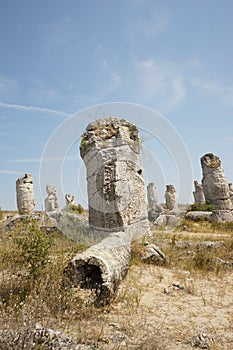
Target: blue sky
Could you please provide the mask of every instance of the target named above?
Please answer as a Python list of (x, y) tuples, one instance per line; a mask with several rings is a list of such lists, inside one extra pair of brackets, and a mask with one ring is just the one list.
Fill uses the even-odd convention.
[[(228, 181), (233, 182), (232, 146), (233, 142), (233, 48), (232, 44), (233, 28), (233, 2), (229, 0), (218, 1), (212, 0), (178, 0), (174, 1), (138, 0), (115, 1), (111, 0), (55, 0), (7, 0), (0, 3), (0, 33), (1, 41), (0, 70), (0, 206), (4, 209), (15, 209), (15, 180), (26, 172), (32, 173), (34, 178), (37, 209), (43, 209), (44, 183), (40, 177), (48, 173), (48, 181), (57, 184), (52, 169), (57, 174), (57, 169), (53, 162), (66, 154), (59, 177), (62, 191), (58, 189), (61, 207), (64, 205), (63, 194), (70, 192), (74, 194), (77, 202), (86, 206), (85, 191), (85, 170), (79, 157), (78, 144), (80, 136), (89, 122), (97, 117), (106, 116), (108, 109), (88, 108), (94, 105), (112, 102), (123, 102), (123, 109), (116, 105), (108, 112), (130, 119), (138, 124), (142, 132), (147, 182), (155, 181), (162, 201), (166, 183), (173, 183), (181, 193), (181, 176), (176, 157), (180, 151), (169, 143), (169, 125), (172, 129), (171, 138), (178, 136), (184, 142), (193, 170), (193, 179), (201, 180), (200, 156), (208, 152), (213, 152), (221, 158)], [(168, 127), (164, 140), (159, 139), (157, 131), (159, 120), (147, 115), (148, 109), (158, 111)], [(127, 103), (145, 106), (145, 114), (141, 108), (135, 120)], [(54, 135), (61, 135), (55, 140), (60, 144), (53, 153), (49, 147)], [(52, 158), (47, 157), (43, 167), (40, 163), (47, 151)], [(187, 201), (182, 194), (179, 201)]]

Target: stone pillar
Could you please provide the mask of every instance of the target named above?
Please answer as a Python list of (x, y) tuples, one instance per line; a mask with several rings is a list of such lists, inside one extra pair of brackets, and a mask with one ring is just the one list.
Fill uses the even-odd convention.
[(177, 198), (176, 191), (173, 185), (166, 185), (165, 199), (166, 203), (166, 208), (171, 211), (175, 211), (175, 213), (178, 209), (178, 202)]
[(147, 191), (148, 207), (148, 217), (149, 221), (154, 222), (159, 216), (163, 210), (163, 209), (159, 204), (158, 200), (158, 196), (157, 189), (154, 183), (149, 183), (147, 187)]
[(17, 207), (20, 215), (22, 215), (33, 214), (34, 212), (35, 205), (34, 194), (33, 179), (31, 174), (26, 173), (24, 177), (19, 177), (16, 182), (16, 191)]
[(74, 195), (70, 194), (66, 194), (65, 197), (66, 203), (66, 207), (70, 207), (68, 206), (73, 205), (75, 204), (75, 200)]
[(147, 212), (146, 193), (143, 175), (141, 156), (141, 142), (138, 133), (137, 127), (133, 124), (123, 119), (113, 118), (95, 120), (87, 126), (86, 131), (83, 135), (80, 146), (80, 153), (86, 166), (88, 196), (89, 212), (89, 223), (92, 228), (100, 230), (113, 231), (124, 231), (130, 234), (131, 238), (135, 239), (145, 234), (149, 231), (149, 224), (147, 216)]
[(195, 191), (193, 192), (194, 198), (195, 203), (198, 204), (205, 204), (205, 196), (204, 194), (202, 185), (198, 183), (199, 182), (195, 180), (194, 183)]
[(45, 210), (46, 212), (50, 212), (59, 211), (59, 207), (57, 195), (55, 186), (53, 185), (47, 185), (46, 187), (46, 191), (48, 195), (48, 196), (45, 200)]
[(158, 196), (157, 189), (154, 183), (149, 183), (147, 187), (147, 193), (148, 205), (148, 209), (150, 210), (155, 208), (155, 206), (159, 204), (158, 201)]
[(232, 210), (232, 203), (230, 198), (229, 187), (228, 183), (221, 165), (221, 161), (218, 157), (211, 153), (204, 155), (201, 159), (201, 163), (203, 175), (202, 184), (206, 202), (215, 205), (217, 210)]

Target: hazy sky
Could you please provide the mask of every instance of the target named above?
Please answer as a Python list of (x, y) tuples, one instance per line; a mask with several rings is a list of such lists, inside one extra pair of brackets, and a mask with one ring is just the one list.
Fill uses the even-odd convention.
[[(136, 103), (145, 107), (145, 111), (139, 106), (139, 113), (135, 112), (135, 120), (129, 106), (125, 104), (123, 109), (115, 105), (109, 109), (109, 113), (135, 121), (139, 125), (142, 134), (146, 173), (146, 182), (152, 181), (156, 183), (162, 201), (166, 184), (173, 182), (180, 192), (182, 175), (178, 158), (183, 156), (177, 143), (169, 142), (178, 136), (185, 145), (183, 169), (187, 168), (185, 152), (189, 153), (194, 179), (201, 180), (200, 156), (208, 152), (213, 152), (221, 158), (228, 181), (233, 182), (232, 146), (233, 142), (233, 41), (233, 2), (229, 0), (169, 0), (117, 0), (48, 0), (0, 0), (0, 34), (1, 40), (0, 69), (0, 148), (1, 152), (0, 173), (0, 206), (4, 209), (15, 209), (15, 180), (27, 171), (34, 176), (37, 209), (42, 209), (45, 195), (43, 180), (40, 186), (41, 173), (48, 171), (48, 183), (56, 182), (51, 175), (58, 170), (53, 164), (54, 158), (66, 157), (59, 175), (63, 192), (59, 194), (62, 207), (63, 194), (70, 192), (75, 195), (77, 203), (85, 204), (85, 170), (79, 157), (78, 143), (85, 126), (93, 119), (107, 115), (108, 109), (90, 109), (89, 106), (112, 102)], [(54, 134), (56, 141), (41, 169), (40, 164), (42, 154), (46, 154)], [(148, 108), (160, 112), (161, 119), (147, 115)], [(159, 127), (165, 127), (162, 141)], [(86, 108), (86, 112), (76, 113)], [(182, 195), (180, 201), (187, 200)]]

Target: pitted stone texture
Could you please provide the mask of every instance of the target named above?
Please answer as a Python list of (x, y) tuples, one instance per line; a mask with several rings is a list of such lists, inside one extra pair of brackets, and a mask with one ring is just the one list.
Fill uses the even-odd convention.
[(85, 251), (76, 255), (69, 263), (65, 270), (65, 274), (66, 278), (65, 281), (68, 286), (73, 287), (79, 286), (85, 289), (95, 289), (96, 295), (94, 302), (97, 306), (101, 306), (109, 304), (111, 300), (115, 295), (121, 281), (125, 276), (128, 270), (131, 254), (131, 238), (126, 232), (114, 232), (97, 244), (89, 248)]
[(45, 200), (45, 210), (46, 212), (50, 212), (59, 211), (59, 207), (57, 195), (55, 186), (53, 185), (47, 185), (46, 187), (46, 191), (48, 195), (48, 196)]
[(206, 202), (215, 205), (218, 210), (232, 210), (232, 203), (230, 198), (229, 187), (228, 183), (221, 165), (221, 160), (215, 155), (211, 153), (204, 155), (201, 159), (201, 163), (203, 174), (202, 184)]
[(149, 183), (147, 187), (147, 191), (148, 207), (148, 217), (149, 221), (154, 222), (159, 216), (163, 210), (162, 206), (160, 206), (158, 200), (158, 196), (157, 189), (154, 183)]
[(133, 124), (125, 120), (116, 118), (108, 118), (94, 121), (88, 125), (82, 139), (80, 146), (80, 153), (86, 166), (88, 198), (89, 206), (89, 222), (91, 227), (97, 229), (106, 229), (112, 231), (124, 231), (129, 233), (132, 238), (135, 238), (135, 227), (138, 235), (138, 230), (141, 226), (141, 236), (149, 231), (149, 225), (147, 217), (147, 211), (146, 194), (143, 176), (141, 156), (141, 144), (137, 127)]
[(33, 179), (31, 174), (26, 173), (24, 177), (19, 177), (16, 182), (16, 191), (17, 207), (20, 215), (32, 214), (34, 211), (35, 205), (34, 194)]
[(233, 206), (233, 184), (231, 183), (227, 184), (229, 185), (229, 190), (230, 198)]
[(160, 204), (158, 202), (158, 196), (157, 189), (154, 183), (149, 183), (147, 186), (147, 194), (148, 204), (149, 210), (153, 208), (154, 209), (156, 205)]
[(233, 222), (233, 212), (230, 210), (214, 210), (211, 217), (213, 222)]
[(73, 205), (75, 204), (75, 200), (74, 195), (73, 195), (69, 193), (65, 195), (66, 205), (66, 206), (70, 207), (68, 206)]
[(204, 194), (202, 185), (198, 183), (199, 182), (195, 180), (194, 183), (195, 191), (193, 192), (194, 198), (195, 203), (198, 204), (205, 204), (205, 196)]
[(177, 198), (176, 191), (173, 185), (167, 185), (166, 187), (165, 198), (166, 204), (166, 208), (171, 211), (176, 212), (178, 211), (178, 202)]

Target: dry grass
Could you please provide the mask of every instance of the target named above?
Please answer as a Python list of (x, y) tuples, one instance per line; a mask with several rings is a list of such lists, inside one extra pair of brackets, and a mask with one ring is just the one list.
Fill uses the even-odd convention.
[[(92, 292), (87, 292), (77, 289), (64, 289), (63, 284), (63, 269), (76, 252), (85, 249), (57, 232), (53, 232), (45, 266), (38, 276), (32, 276), (21, 251), (16, 244), (14, 237), (22, 232), (19, 226), (14, 232), (5, 230), (2, 226), (0, 233), (0, 329), (16, 329), (39, 322), (45, 326), (62, 331), (81, 343), (96, 346), (100, 349), (141, 349), (145, 350), (164, 349), (192, 349), (191, 343), (192, 337), (204, 331), (216, 340), (208, 347), (213, 350), (231, 350), (233, 315), (231, 311), (233, 294), (232, 267), (218, 264), (216, 257), (229, 262), (233, 262), (233, 231), (231, 225), (212, 225), (205, 222), (196, 223), (184, 222), (174, 231), (155, 231), (151, 239), (169, 258), (169, 263), (165, 266), (156, 266), (143, 263), (140, 258), (143, 245), (136, 242), (132, 244), (132, 257), (129, 272), (119, 288), (116, 298), (109, 307), (97, 309), (91, 304)], [(199, 243), (207, 241), (222, 241), (219, 247), (213, 247), (209, 249), (200, 249)], [(173, 286), (173, 282), (179, 282), (185, 289), (178, 289)], [(164, 293), (165, 288), (168, 292)]]

